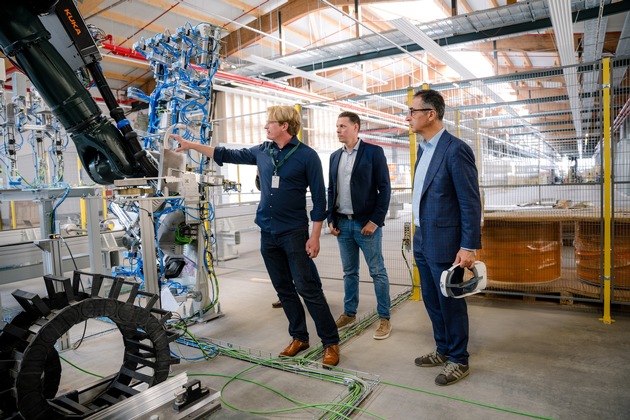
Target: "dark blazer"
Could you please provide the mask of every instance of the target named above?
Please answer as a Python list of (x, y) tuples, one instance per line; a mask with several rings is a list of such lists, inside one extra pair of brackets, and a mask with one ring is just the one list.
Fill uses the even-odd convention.
[[(427, 260), (442, 263), (453, 262), (460, 248), (481, 249), (481, 204), (478, 181), (478, 174), (473, 151), (465, 142), (445, 131), (441, 136), (429, 166), (421, 193), (419, 214), (422, 239), (422, 252)], [(416, 164), (416, 169), (423, 151), (419, 147)]]
[[(369, 220), (382, 228), (388, 210), (391, 192), (389, 171), (383, 149), (379, 146), (361, 141), (351, 174), (351, 199), (355, 218), (364, 226)], [(343, 148), (334, 152), (330, 157), (328, 192), (328, 222), (337, 225), (336, 214), (337, 205), (336, 200), (338, 188), (338, 168)]]

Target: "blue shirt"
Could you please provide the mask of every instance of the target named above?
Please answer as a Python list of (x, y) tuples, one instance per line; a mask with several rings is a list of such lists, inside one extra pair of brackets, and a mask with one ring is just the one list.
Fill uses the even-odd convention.
[(443, 127), (433, 138), (428, 141), (424, 140), (421, 142), (420, 146), (423, 152), (418, 163), (414, 177), (412, 206), (413, 220), (416, 227), (420, 227), (420, 219), (419, 215), (420, 201), (422, 194), (426, 174), (435, 150), (441, 136), (445, 130)]
[[(310, 188), (313, 207), (309, 217), (314, 221), (323, 221), (326, 217), (326, 196), (322, 165), (318, 154), (310, 147), (302, 143), (294, 136), (291, 140), (281, 151), (273, 141), (266, 141), (257, 146), (238, 150), (227, 149), (223, 147), (216, 147), (214, 153), (214, 160), (220, 166), (226, 163), (257, 165), (261, 187), (261, 200), (258, 207), (255, 222), (264, 233), (279, 234), (294, 230), (308, 229), (308, 218), (306, 208), (306, 190)], [(272, 188), (272, 177), (275, 171), (274, 166), (280, 164), (289, 152), (296, 147), (297, 149), (278, 169), (277, 173), (280, 179), (278, 188)]]

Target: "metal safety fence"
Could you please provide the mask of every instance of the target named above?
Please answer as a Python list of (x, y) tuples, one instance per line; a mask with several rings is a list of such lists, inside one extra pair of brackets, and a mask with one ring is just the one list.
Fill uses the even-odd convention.
[[(483, 248), (477, 256), (487, 264), (489, 282), (485, 295), (512, 295), (534, 300), (550, 300), (566, 304), (582, 302), (605, 306), (630, 304), (630, 219), (627, 212), (630, 187), (630, 152), (627, 119), (629, 113), (627, 75), (628, 59), (604, 59), (590, 63), (503, 75), (480, 79), (434, 84), (429, 87), (440, 92), (446, 100), (445, 128), (469, 144), (476, 154), (484, 211), (482, 234)], [(327, 178), (329, 155), (340, 146), (334, 129), (340, 111), (355, 111), (362, 119), (360, 138), (383, 147), (389, 164), (392, 193), (389, 214), (385, 222), (383, 250), (391, 283), (411, 286), (410, 265), (414, 264), (410, 246), (412, 181), (415, 152), (421, 137), (410, 134), (406, 118), (410, 101), (418, 87), (299, 106), (304, 124), (301, 140), (318, 151)], [(225, 135), (234, 134), (227, 143), (228, 147), (264, 142), (265, 108), (272, 103), (263, 99), (226, 98), (224, 109), (233, 110), (222, 116)], [(332, 236), (323, 234), (322, 253), (317, 261), (321, 276), (342, 279), (342, 272), (338, 249)], [(361, 280), (369, 282), (367, 269), (362, 261)], [(243, 186), (254, 178), (248, 169)], [(248, 112), (238, 114), (239, 106)], [(231, 172), (242, 179), (243, 173)]]

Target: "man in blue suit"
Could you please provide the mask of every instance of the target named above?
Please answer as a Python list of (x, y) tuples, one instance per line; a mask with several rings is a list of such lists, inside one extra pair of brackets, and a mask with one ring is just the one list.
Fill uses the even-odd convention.
[(373, 338), (378, 339), (387, 339), (391, 334), (389, 282), (382, 253), (382, 228), (388, 209), (391, 191), (389, 171), (383, 149), (378, 146), (361, 141), (358, 136), (361, 122), (359, 116), (352, 112), (343, 112), (337, 117), (337, 135), (343, 147), (332, 154), (330, 158), (328, 193), (328, 223), (330, 231), (338, 240), (344, 275), (344, 313), (337, 319), (336, 324), (339, 329), (348, 326), (355, 322), (359, 301), (359, 270), (360, 266), (359, 249), (363, 252), (374, 285), (379, 323)]
[[(450, 385), (469, 375), (468, 353), (469, 323), (466, 300), (442, 296), (439, 283), (442, 272), (454, 265), (462, 267), (473, 267), (475, 260), (475, 250), (481, 248), (481, 203), (478, 182), (478, 174), (472, 149), (463, 141), (445, 131), (443, 124), (445, 101), (439, 92), (432, 90), (421, 90), (415, 94), (406, 119), (414, 133), (420, 134), (423, 138), (418, 153), (413, 184), (413, 217), (415, 228), (413, 243), (414, 256), (420, 275), (422, 297), (432, 323), (436, 350), (415, 359), (415, 364), (422, 367), (445, 366), (435, 380), (436, 385)], [(463, 269), (456, 269), (452, 284), (462, 280)]]

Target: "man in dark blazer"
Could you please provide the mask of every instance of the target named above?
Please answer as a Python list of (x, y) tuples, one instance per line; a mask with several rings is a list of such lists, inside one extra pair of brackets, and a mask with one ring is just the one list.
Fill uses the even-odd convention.
[(462, 267), (455, 270), (454, 283), (462, 280), (464, 267), (473, 267), (475, 259), (476, 250), (481, 248), (481, 203), (478, 182), (478, 174), (472, 149), (463, 141), (445, 131), (443, 124), (445, 101), (439, 92), (432, 90), (421, 90), (415, 94), (406, 118), (413, 132), (422, 136), (414, 174), (412, 210), (415, 228), (413, 243), (414, 256), (420, 275), (422, 297), (432, 323), (436, 350), (415, 359), (415, 364), (422, 367), (445, 366), (435, 380), (436, 385), (450, 385), (469, 375), (468, 353), (469, 323), (465, 299), (442, 296), (439, 283), (442, 272), (455, 265)]
[(337, 328), (347, 327), (355, 322), (359, 301), (359, 272), (360, 266), (359, 249), (363, 252), (374, 285), (379, 324), (372, 338), (385, 340), (391, 334), (389, 282), (382, 253), (382, 228), (388, 209), (391, 191), (389, 171), (383, 149), (379, 146), (361, 141), (358, 136), (361, 122), (359, 116), (352, 112), (342, 112), (337, 118), (337, 135), (343, 147), (332, 154), (330, 158), (328, 193), (328, 223), (330, 231), (338, 240), (344, 275), (344, 313), (336, 320)]

